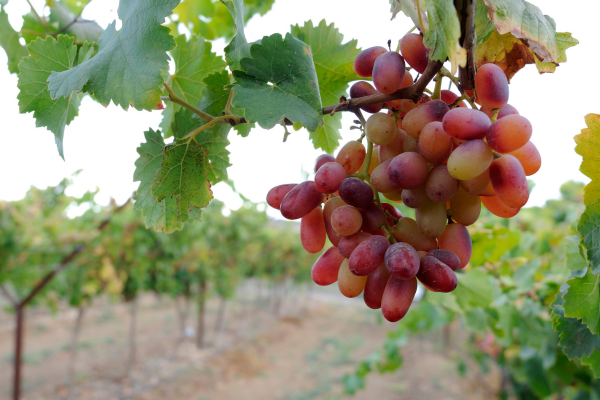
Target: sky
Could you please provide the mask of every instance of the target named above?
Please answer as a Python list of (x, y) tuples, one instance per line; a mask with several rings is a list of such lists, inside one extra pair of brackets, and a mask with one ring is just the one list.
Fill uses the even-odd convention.
[[(64, 142), (65, 161), (58, 155), (53, 134), (42, 127), (37, 128), (32, 114), (19, 114), (17, 99), (17, 77), (8, 73), (5, 53), (0, 50), (0, 81), (3, 93), (0, 97), (0, 200), (16, 200), (22, 198), (31, 185), (42, 188), (56, 183), (78, 170), (82, 170), (69, 194), (78, 195), (89, 189), (100, 188), (97, 201), (106, 204), (112, 196), (119, 203), (126, 200), (137, 187), (133, 180), (134, 163), (137, 157), (136, 149), (143, 140), (143, 132), (149, 128), (157, 129), (161, 118), (160, 111), (126, 111), (112, 104), (105, 108), (86, 97), (81, 104), (78, 117), (66, 128)], [(574, 151), (573, 137), (585, 127), (584, 116), (590, 113), (600, 113), (600, 103), (597, 98), (600, 82), (588, 76), (600, 65), (599, 38), (596, 27), (600, 4), (597, 0), (573, 0), (567, 8), (562, 0), (534, 0), (544, 13), (553, 17), (560, 32), (571, 32), (581, 43), (567, 51), (568, 62), (558, 67), (556, 73), (540, 75), (532, 64), (524, 68), (511, 81), (509, 102), (534, 125), (532, 140), (542, 154), (542, 169), (531, 178), (536, 184), (527, 206), (544, 204), (546, 200), (558, 197), (561, 184), (569, 180), (590, 181), (578, 171), (581, 159)], [(388, 0), (371, 1), (366, 8), (366, 2), (350, 0), (276, 0), (273, 9), (263, 17), (256, 16), (246, 25), (246, 36), (249, 42), (274, 33), (287, 33), (290, 26), (311, 19), (316, 23), (322, 19), (335, 24), (344, 36), (344, 41), (357, 38), (359, 47), (384, 46), (389, 38), (396, 43), (413, 25), (409, 18), (401, 14), (391, 22)], [(283, 128), (277, 127), (269, 131), (257, 128), (245, 139), (230, 131), (230, 166), (228, 171), (238, 190), (253, 201), (263, 201), (269, 189), (279, 184), (301, 182), (312, 169), (315, 158), (323, 152), (314, 149), (305, 130), (293, 132), (283, 144)], [(94, 0), (85, 10), (82, 17), (95, 20), (104, 28), (117, 17), (118, 0)], [(225, 183), (213, 186), (214, 195), (233, 210), (242, 205), (241, 200)], [(21, 16), (28, 11), (27, 2), (11, 0), (6, 8), (14, 29), (20, 29)], [(345, 113), (343, 120), (342, 143), (358, 138), (358, 132), (349, 130), (354, 116)], [(213, 43), (213, 50), (222, 55), (226, 42), (219, 40)], [(43, 0), (31, 0), (37, 10), (42, 11)]]

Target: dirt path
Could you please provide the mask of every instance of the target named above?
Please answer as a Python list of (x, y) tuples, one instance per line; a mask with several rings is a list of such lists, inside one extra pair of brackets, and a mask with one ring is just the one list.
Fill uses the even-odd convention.
[[(243, 297), (229, 304), (225, 316), (225, 329), (221, 332), (215, 333), (217, 301), (209, 301), (207, 320), (209, 348), (198, 350), (189, 339), (173, 353), (177, 330), (176, 314), (172, 301), (159, 301), (152, 297), (143, 298), (138, 314), (138, 356), (134, 369), (126, 374), (128, 312), (126, 306), (109, 304), (95, 307), (86, 314), (82, 331), (77, 369), (76, 399), (131, 399), (138, 400), (179, 399), (210, 400), (325, 400), (342, 399), (342, 377), (356, 367), (359, 361), (380, 348), (387, 331), (394, 328), (392, 324), (379, 322), (375, 312), (356, 301), (331, 302), (337, 297), (324, 292), (305, 303), (300, 296), (288, 299), (284, 305), (281, 318), (274, 318), (266, 298), (253, 304)], [(445, 355), (439, 334), (413, 339), (403, 349), (404, 367), (395, 373), (386, 375), (374, 373), (368, 378), (366, 388), (353, 397), (358, 400), (485, 399), (495, 398), (488, 388), (497, 386), (497, 376), (492, 374), (485, 385), (473, 371), (461, 378), (454, 357)], [(64, 399), (67, 392), (64, 384), (68, 361), (67, 345), (75, 313), (63, 313), (56, 316), (30, 318), (27, 325), (25, 361), (25, 399)], [(0, 399), (9, 399), (9, 390), (12, 331), (0, 325)], [(187, 325), (195, 326), (193, 318)]]

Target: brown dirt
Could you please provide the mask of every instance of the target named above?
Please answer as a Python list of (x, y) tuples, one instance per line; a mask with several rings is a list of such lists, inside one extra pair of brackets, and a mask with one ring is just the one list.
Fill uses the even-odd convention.
[[(381, 323), (376, 311), (366, 309), (361, 301), (331, 302), (332, 297), (328, 292), (319, 294), (306, 301), (306, 297), (295, 295), (284, 302), (281, 318), (274, 318), (268, 300), (263, 297), (261, 304), (243, 298), (228, 303), (224, 331), (215, 333), (217, 301), (209, 301), (207, 309), (207, 348), (198, 350), (190, 339), (184, 342), (174, 352), (177, 334), (177, 320), (173, 301), (146, 296), (141, 300), (138, 315), (137, 356), (134, 368), (126, 374), (128, 314), (127, 306), (100, 302), (86, 312), (81, 334), (77, 366), (77, 384), (74, 399), (132, 399), (136, 400), (181, 399), (208, 400), (327, 400), (353, 398), (358, 400), (493, 399), (499, 380), (497, 372), (484, 377), (477, 373), (477, 367), (469, 368), (465, 376), (459, 376), (457, 365), (459, 345), (444, 346), (441, 333), (412, 338), (403, 349), (404, 366), (395, 373), (383, 375), (372, 373), (367, 380), (366, 388), (353, 397), (341, 396), (343, 375), (355, 369), (359, 361), (380, 348), (387, 331), (393, 328), (394, 324)], [(23, 399), (65, 399), (67, 392), (64, 384), (69, 358), (68, 345), (75, 314), (71, 309), (52, 316), (41, 314), (27, 318)], [(10, 316), (0, 314), (0, 385), (0, 399), (8, 399), (11, 375), (12, 329)], [(450, 337), (459, 337), (460, 333), (455, 328)], [(193, 317), (187, 325), (196, 326)]]

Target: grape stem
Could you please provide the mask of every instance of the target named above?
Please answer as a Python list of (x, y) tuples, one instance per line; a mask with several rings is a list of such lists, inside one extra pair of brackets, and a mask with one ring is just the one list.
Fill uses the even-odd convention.
[(204, 130), (209, 128), (219, 122), (227, 120), (236, 120), (237, 118), (237, 123), (239, 123), (240, 117), (236, 115), (230, 114), (225, 115), (214, 118), (209, 122), (193, 130), (180, 139), (182, 140), (189, 139), (194, 139), (195, 136)]
[(441, 90), (443, 78), (443, 74), (440, 72), (438, 72), (435, 82), (436, 82), (433, 94), (431, 95), (431, 99), (433, 100), (437, 100), (441, 98)]
[(468, 101), (472, 108), (478, 110), (478, 108), (475, 102), (474, 103), (474, 99), (467, 95), (461, 85), (458, 77), (456, 77), (449, 72), (446, 68), (442, 67), (441, 72), (444, 76), (449, 78), (454, 84), (463, 96), (467, 96), (463, 99)]
[(210, 122), (216, 118), (213, 116), (198, 109), (177, 96), (165, 81), (164, 86), (169, 94), (168, 98), (161, 97), (162, 100), (169, 100), (193, 112), (202, 118), (206, 123)]
[(493, 123), (497, 121), (495, 120), (497, 120), (500, 109), (493, 109), (493, 115), (491, 119), (492, 124)]
[[(451, 109), (458, 107), (459, 103), (464, 100), (468, 100), (470, 98), (467, 94), (463, 94), (455, 100), (449, 107)], [(450, 82), (451, 84), (453, 83), (451, 82)]]

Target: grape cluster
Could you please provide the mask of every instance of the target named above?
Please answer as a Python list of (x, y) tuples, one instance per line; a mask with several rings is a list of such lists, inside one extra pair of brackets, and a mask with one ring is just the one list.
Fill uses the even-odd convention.
[[(430, 291), (447, 293), (454, 290), (458, 283), (455, 271), (464, 268), (471, 258), (472, 244), (467, 227), (479, 218), (482, 203), (492, 214), (507, 218), (515, 216), (528, 200), (529, 190), (526, 176), (534, 174), (541, 167), (541, 158), (536, 148), (529, 140), (532, 133), (531, 123), (508, 104), (508, 82), (502, 70), (492, 63), (479, 68), (475, 77), (475, 100), (482, 108), (468, 108), (452, 91), (441, 91), (437, 100), (425, 95), (416, 103), (406, 99), (365, 106), (363, 110), (372, 114), (363, 125), (368, 147), (360, 140), (347, 142), (335, 157), (324, 153), (316, 159), (314, 181), (277, 186), (269, 191), (266, 201), (288, 219), (301, 219), (301, 243), (308, 252), (316, 253), (324, 249), (327, 237), (333, 245), (322, 254), (312, 268), (312, 279), (319, 285), (329, 285), (338, 282), (340, 292), (347, 297), (358, 297), (362, 292), (367, 307), (381, 310), (386, 319), (393, 322), (402, 319), (409, 309), (417, 289), (417, 280)], [(420, 35), (408, 34), (400, 41), (401, 54), (378, 47), (367, 48), (356, 57), (354, 68), (359, 77), (371, 77), (375, 87), (364, 81), (354, 84), (349, 91), (352, 98), (381, 93), (389, 94), (414, 83), (404, 61), (421, 74), (428, 65), (427, 53)], [(415, 210), (415, 219), (405, 217), (391, 203), (381, 202), (380, 193), (391, 202), (402, 203)], [(389, 113), (379, 113), (385, 106)]]

